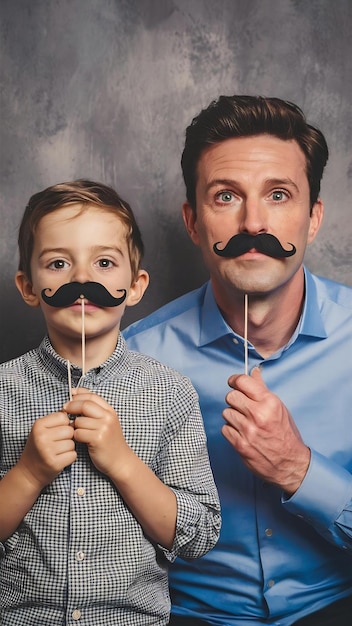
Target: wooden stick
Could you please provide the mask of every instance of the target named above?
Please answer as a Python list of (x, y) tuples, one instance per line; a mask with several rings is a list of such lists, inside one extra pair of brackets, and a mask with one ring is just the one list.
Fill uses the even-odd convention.
[(84, 296), (80, 295), (81, 300), (82, 328), (81, 342), (82, 360), (82, 378), (85, 374), (85, 311), (84, 300)]
[(72, 398), (72, 389), (71, 370), (71, 365), (69, 360), (67, 360), (67, 367), (68, 377), (69, 395), (69, 399), (71, 402)]
[(244, 372), (247, 376), (248, 374), (248, 294), (245, 294), (244, 299), (244, 363), (245, 361)]

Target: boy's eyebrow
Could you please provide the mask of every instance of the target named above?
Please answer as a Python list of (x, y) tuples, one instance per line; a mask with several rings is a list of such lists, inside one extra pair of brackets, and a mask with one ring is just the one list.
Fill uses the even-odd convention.
[[(118, 246), (108, 245), (95, 245), (97, 246), (92, 246), (88, 249), (92, 252), (100, 253), (107, 252), (113, 252), (117, 253), (123, 257), (123, 251)], [(70, 254), (70, 248), (59, 247), (57, 248), (45, 248), (39, 253), (39, 259), (47, 254)]]

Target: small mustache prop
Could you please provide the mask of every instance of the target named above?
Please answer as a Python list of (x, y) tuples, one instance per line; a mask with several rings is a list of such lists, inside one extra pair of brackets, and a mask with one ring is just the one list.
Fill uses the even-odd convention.
[(280, 242), (275, 236), (268, 233), (261, 233), (257, 235), (250, 235), (246, 233), (239, 233), (231, 238), (223, 249), (219, 249), (218, 246), (220, 242), (214, 244), (213, 249), (216, 254), (223, 257), (237, 257), (253, 249), (266, 255), (275, 258), (283, 258), (293, 256), (296, 252), (296, 247), (291, 243), (288, 244), (292, 246), (291, 250), (285, 250), (282, 246)]
[(83, 283), (77, 282), (71, 282), (61, 286), (52, 296), (47, 296), (45, 291), (51, 291), (50, 287), (42, 290), (41, 295), (45, 303), (54, 307), (65, 307), (73, 304), (78, 299), (83, 296), (90, 302), (101, 307), (114, 307), (120, 305), (125, 299), (127, 295), (127, 291), (123, 289), (116, 290), (124, 292), (122, 296), (118, 298), (113, 297), (109, 292), (102, 284), (95, 282), (87, 282)]

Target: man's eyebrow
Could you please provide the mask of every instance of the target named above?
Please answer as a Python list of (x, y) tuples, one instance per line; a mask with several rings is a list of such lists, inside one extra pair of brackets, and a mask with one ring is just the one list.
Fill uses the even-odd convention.
[(240, 184), (239, 182), (234, 179), (214, 179), (209, 182), (206, 186), (206, 191), (207, 191), (213, 187), (220, 186), (225, 186), (223, 187), (232, 186), (239, 186)]
[[(210, 190), (211, 188), (219, 186), (226, 187), (242, 187), (241, 183), (235, 179), (227, 179), (215, 179), (210, 181), (206, 186), (206, 191)], [(264, 181), (264, 186), (289, 186), (294, 187), (296, 191), (299, 191), (297, 184), (290, 178), (269, 178)]]
[(292, 179), (288, 177), (289, 178), (271, 178), (266, 180), (264, 184), (281, 187), (279, 186), (290, 186), (294, 187), (296, 191), (300, 191), (297, 185)]

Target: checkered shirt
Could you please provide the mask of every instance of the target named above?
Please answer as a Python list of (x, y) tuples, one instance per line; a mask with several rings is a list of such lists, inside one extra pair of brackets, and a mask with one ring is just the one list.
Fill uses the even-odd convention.
[[(220, 523), (218, 496), (209, 464), (204, 430), (196, 393), (188, 379), (149, 357), (128, 350), (121, 335), (115, 351), (104, 364), (85, 373), (82, 385), (103, 397), (117, 411), (126, 441), (134, 451), (176, 495), (178, 511), (175, 542), (170, 552), (150, 541), (110, 480), (93, 466), (84, 444), (77, 444), (78, 459), (44, 489), (14, 534), (0, 546), (0, 626), (76, 625), (81, 626), (167, 625), (170, 606), (167, 574), (168, 566), (176, 557), (197, 558), (212, 548), (218, 538)], [(0, 479), (18, 461), (34, 421), (40, 417), (58, 411), (68, 399), (67, 363), (54, 352), (46, 337), (38, 348), (0, 366)], [(72, 384), (77, 385), (82, 371), (72, 365)]]

